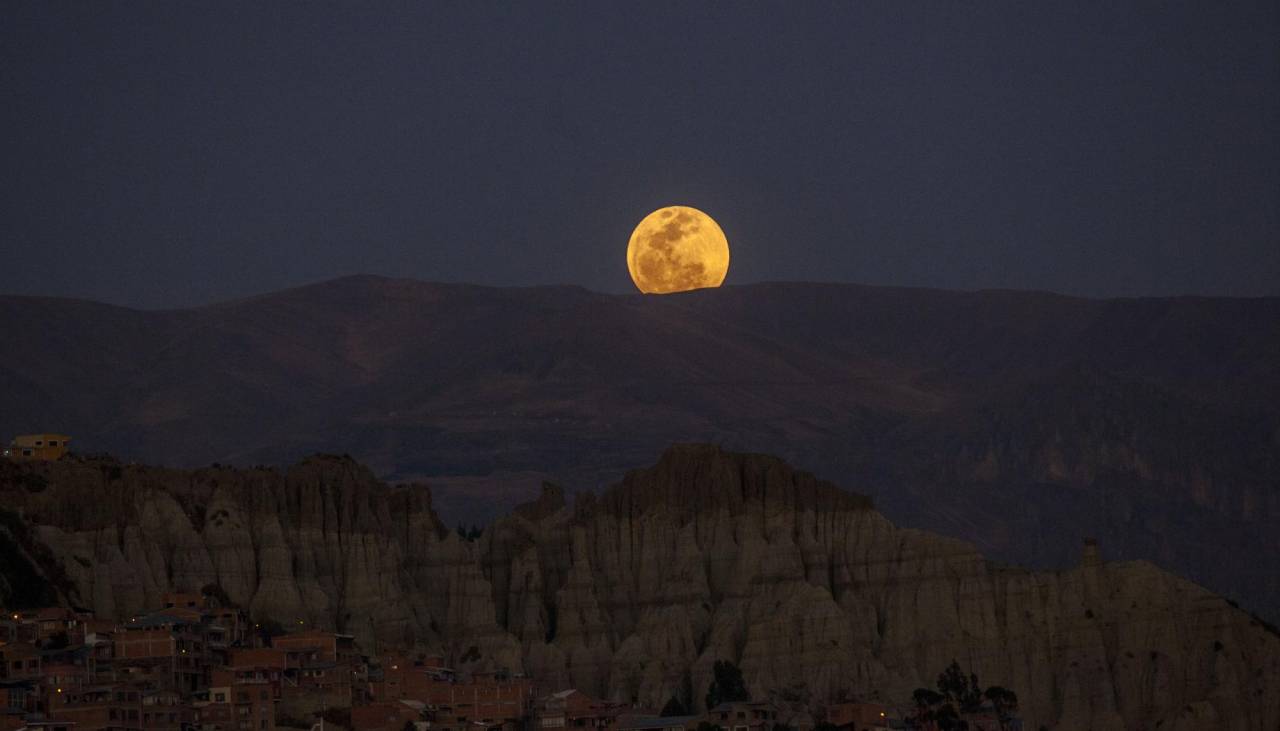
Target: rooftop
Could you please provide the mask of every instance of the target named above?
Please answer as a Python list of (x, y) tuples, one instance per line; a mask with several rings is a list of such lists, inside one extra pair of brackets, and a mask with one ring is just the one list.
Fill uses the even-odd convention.
[(683, 727), (700, 717), (696, 716), (639, 716), (629, 717), (624, 715), (619, 717), (618, 721), (615, 727), (616, 731), (633, 731), (643, 729)]

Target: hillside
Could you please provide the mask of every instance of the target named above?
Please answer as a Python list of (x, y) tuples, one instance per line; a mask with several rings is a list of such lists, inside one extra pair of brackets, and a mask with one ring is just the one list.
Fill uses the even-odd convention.
[(870, 495), (895, 522), (965, 538), (1000, 560), (1045, 567), (1069, 565), (1083, 535), (1097, 535), (1117, 557), (1153, 560), (1273, 618), (1280, 616), (1280, 539), (1271, 528), (1280, 511), (1280, 300), (1191, 298), (1092, 300), (1029, 292), (955, 292), (848, 285), (762, 284), (655, 297), (605, 295), (567, 287), (508, 289), (354, 277), (204, 308), (165, 312), (143, 312), (78, 301), (0, 297), (0, 433), (55, 429), (73, 434), (76, 448), (172, 466), (287, 464), (315, 452), (351, 453), (388, 480), (431, 479), (447, 521), (484, 522), (529, 497), (544, 478), (581, 491), (607, 484), (673, 441), (702, 441), (780, 455)]
[(1118, 729), (1139, 727), (1272, 729), (1280, 722), (1280, 638), (1275, 629), (1200, 587), (1141, 561), (1106, 562), (1090, 547), (1068, 571), (1036, 572), (989, 562), (968, 543), (895, 526), (859, 497), (772, 458), (693, 445), (671, 447), (653, 467), (635, 471), (599, 495), (584, 494), (571, 506), (553, 486), (469, 543), (440, 524), (424, 485), (387, 486), (348, 457), (314, 457), (288, 470), (215, 468), (181, 471), (78, 458), (0, 470), (0, 496), (45, 556), (35, 571), (61, 571), (67, 600), (121, 618), (156, 605), (163, 591), (216, 586), (256, 617), (355, 632), (367, 651), (409, 644), (439, 650), (462, 668), (520, 668), (548, 684), (657, 706), (673, 695), (696, 705), (704, 694), (716, 659), (735, 660), (754, 695), (802, 681), (818, 700), (845, 692), (903, 702), (954, 658), (990, 682), (1017, 689), (1027, 727)]

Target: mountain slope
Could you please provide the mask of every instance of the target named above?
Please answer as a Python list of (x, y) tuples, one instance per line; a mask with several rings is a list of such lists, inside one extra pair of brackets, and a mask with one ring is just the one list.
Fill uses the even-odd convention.
[(173, 465), (288, 463), (316, 451), (352, 453), (390, 479), (432, 478), (450, 520), (484, 521), (523, 499), (542, 477), (584, 490), (609, 482), (674, 440), (708, 441), (735, 448), (775, 452), (872, 495), (892, 519), (972, 540), (998, 559), (1064, 566), (1084, 535), (1100, 535), (1121, 557), (1154, 560), (1272, 616), (1280, 616), (1280, 539), (1271, 528), (1280, 510), (1280, 299), (1193, 298), (1090, 300), (1024, 292), (955, 292), (848, 285), (764, 284), (655, 297), (601, 295), (570, 287), (507, 289), (354, 277), (190, 311), (143, 312), (67, 300), (0, 297), (0, 429), (8, 434), (52, 428), (74, 434), (77, 448)]

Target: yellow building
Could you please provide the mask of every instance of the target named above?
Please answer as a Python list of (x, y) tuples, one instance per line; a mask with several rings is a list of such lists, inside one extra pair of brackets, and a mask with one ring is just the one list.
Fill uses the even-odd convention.
[(9, 447), (4, 450), (4, 456), (11, 459), (20, 460), (39, 460), (50, 461), (55, 460), (67, 453), (70, 436), (59, 434), (48, 433), (42, 434), (21, 435), (14, 438)]

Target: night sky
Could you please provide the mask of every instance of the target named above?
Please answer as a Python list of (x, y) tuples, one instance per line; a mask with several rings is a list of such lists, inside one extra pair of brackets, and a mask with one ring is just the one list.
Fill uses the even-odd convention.
[(201, 304), (358, 272), (503, 285), (567, 283), (607, 292), (634, 292), (623, 257), (630, 230), (649, 211), (670, 203), (698, 206), (719, 220), (733, 249), (727, 284), (772, 280), (817, 280), (964, 288), (1008, 287), (1094, 295), (1280, 295), (1280, 3), (976, 3), (466, 2), (452, 3), (5, 3), (0, 12), (0, 258), (0, 293), (74, 296), (148, 308)]

